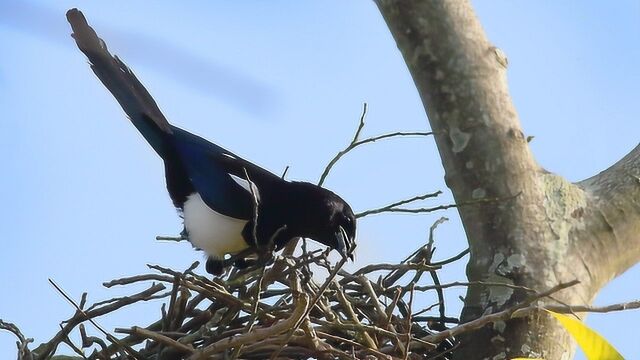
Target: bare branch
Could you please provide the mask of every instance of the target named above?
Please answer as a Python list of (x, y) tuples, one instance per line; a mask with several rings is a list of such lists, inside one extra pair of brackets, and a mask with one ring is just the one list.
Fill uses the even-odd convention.
[(16, 343), (18, 350), (18, 358), (22, 360), (32, 360), (33, 356), (28, 347), (29, 343), (33, 342), (33, 339), (25, 337), (22, 333), (17, 326), (12, 323), (3, 321), (4, 320), (0, 319), (0, 329), (8, 331), (14, 334), (18, 339)]
[(429, 195), (435, 194), (435, 196), (439, 195), (439, 191), (435, 193), (424, 195), (401, 201), (383, 207), (365, 211), (355, 214), (356, 218), (360, 218), (371, 215), (390, 212), (401, 213), (428, 213), (436, 211), (445, 210), (452, 208), (456, 208), (474, 205), (504, 201), (513, 199), (519, 196), (520, 193), (510, 196), (498, 198), (481, 198), (458, 203), (456, 204), (441, 205), (428, 208), (417, 208), (409, 209), (396, 207), (413, 201), (418, 198), (425, 197), (434, 197)]
[(281, 321), (269, 327), (257, 329), (251, 333), (221, 340), (206, 347), (202, 350), (195, 353), (191, 358), (195, 360), (225, 349), (232, 348), (243, 344), (254, 343), (273, 335), (281, 333), (295, 326), (303, 316), (308, 307), (308, 297), (304, 294), (300, 294), (296, 296), (297, 300), (297, 304), (295, 310), (287, 320)]
[(188, 238), (184, 236), (156, 236), (156, 240), (161, 241), (173, 241), (177, 242), (186, 241), (188, 240)]
[(514, 317), (524, 316), (530, 312), (542, 309), (564, 314), (585, 313), (606, 313), (622, 311), (636, 309), (640, 309), (640, 299), (628, 302), (620, 303), (603, 306), (579, 305), (552, 304), (548, 304), (541, 306), (532, 306), (516, 311), (513, 315)]
[(323, 185), (327, 177), (334, 166), (342, 157), (354, 149), (362, 145), (380, 140), (391, 138), (413, 136), (428, 136), (434, 134), (431, 132), (396, 132), (375, 136), (360, 140), (360, 134), (365, 125), (365, 119), (367, 112), (367, 104), (363, 103), (363, 108), (358, 127), (351, 142), (349, 143), (347, 147), (336, 154), (330, 161), (324, 170), (318, 182), (318, 185)]
[(51, 283), (62, 296), (76, 308), (76, 312), (74, 316), (65, 322), (65, 324), (59, 332), (48, 342), (40, 346), (38, 349), (37, 359), (45, 359), (53, 353), (57, 347), (59, 343), (63, 341), (76, 326), (85, 321), (89, 321), (109, 339), (113, 343), (136, 359), (143, 359), (138, 352), (134, 350), (128, 345), (122, 343), (99, 326), (93, 319), (94, 318), (110, 313), (128, 305), (141, 301), (145, 301), (150, 299), (154, 295), (166, 287), (161, 284), (155, 284), (149, 288), (137, 294), (121, 298), (119, 300), (91, 310), (84, 311), (54, 282), (50, 280)]
[[(579, 281), (575, 280), (568, 283), (560, 284), (546, 291), (534, 295), (524, 302), (505, 310), (493, 314), (487, 315), (477, 319), (457, 326), (438, 333), (433, 335), (425, 336), (422, 340), (432, 343), (439, 343), (448, 338), (456, 337), (462, 333), (466, 333), (484, 326), (487, 324), (510, 319), (516, 311), (526, 308), (530, 304), (538, 300), (575, 285), (579, 283)], [(418, 346), (422, 345), (414, 344)]]
[(158, 342), (176, 349), (183, 353), (190, 354), (194, 352), (194, 350), (192, 347), (185, 345), (166, 336), (160, 334), (140, 327), (135, 326), (130, 329), (116, 329), (115, 332), (120, 333), (124, 333), (141, 337), (154, 340)]
[[(76, 308), (77, 312), (75, 317), (83, 318), (87, 320), (106, 336), (106, 338), (114, 344), (126, 351), (130, 355), (137, 359), (141, 359), (140, 355), (134, 350), (126, 344), (121, 344), (117, 338), (112, 335), (103, 328), (86, 312), (58, 285), (52, 279), (48, 279), (51, 285), (71, 304)], [(112, 306), (115, 304), (123, 304), (132, 300), (128, 297), (126, 297), (113, 302), (105, 306)], [(67, 329), (63, 328), (61, 332), (60, 340), (67, 338), (69, 333), (72, 328)], [(97, 309), (93, 311), (89, 311), (89, 313), (97, 312), (98, 314), (101, 309)], [(158, 290), (164, 289), (164, 285), (159, 285)], [(69, 320), (67, 324), (71, 324), (73, 320)], [(145, 296), (145, 300), (149, 298)]]

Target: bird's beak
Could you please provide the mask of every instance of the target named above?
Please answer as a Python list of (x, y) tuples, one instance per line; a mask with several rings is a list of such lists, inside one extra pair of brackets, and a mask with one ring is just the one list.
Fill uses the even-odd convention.
[(350, 258), (353, 262), (353, 250), (355, 247), (355, 243), (353, 239), (350, 239), (345, 229), (340, 225), (338, 231), (336, 232), (337, 246), (337, 251), (341, 254), (343, 258)]

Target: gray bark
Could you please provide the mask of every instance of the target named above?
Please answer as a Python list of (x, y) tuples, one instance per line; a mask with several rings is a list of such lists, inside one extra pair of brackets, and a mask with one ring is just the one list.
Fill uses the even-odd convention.
[[(599, 290), (609, 281), (640, 260), (640, 146), (606, 171), (575, 184), (546, 171), (537, 164), (523, 135), (517, 113), (509, 96), (506, 78), (507, 59), (503, 53), (489, 42), (468, 0), (375, 0), (409, 68), (428, 116), (445, 171), (445, 180), (458, 203), (481, 198), (500, 198), (505, 200), (480, 203), (459, 208), (471, 251), (467, 272), (468, 280), (488, 280), (520, 285), (542, 291), (560, 283), (578, 279), (582, 283), (558, 294), (555, 298), (573, 304), (590, 304)], [(547, 359), (571, 359), (574, 351), (569, 335), (548, 315), (539, 314), (529, 317), (496, 324), (461, 337), (462, 345), (456, 353), (456, 359), (502, 359), (516, 357), (541, 357)], [(507, 308), (523, 300), (526, 294), (503, 287), (470, 287), (467, 293), (461, 319), (467, 321)]]

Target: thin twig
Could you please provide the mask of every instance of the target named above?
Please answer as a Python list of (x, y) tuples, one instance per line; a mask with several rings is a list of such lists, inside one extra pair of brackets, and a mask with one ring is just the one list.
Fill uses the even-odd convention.
[(538, 300), (575, 285), (579, 283), (578, 279), (557, 285), (544, 292), (538, 293), (521, 303), (499, 312), (483, 316), (479, 318), (435, 334), (424, 337), (421, 339), (433, 343), (439, 343), (445, 339), (454, 337), (464, 332), (468, 332), (482, 327), (487, 324), (506, 320), (512, 317), (515, 312), (519, 310), (527, 307), (532, 303)]
[(167, 336), (160, 334), (159, 333), (135, 326), (130, 329), (116, 329), (115, 331), (118, 333), (124, 333), (139, 336), (147, 339), (151, 339), (155, 341), (171, 347), (180, 351), (184, 353), (190, 354), (194, 352), (194, 349), (191, 347), (174, 340)]
[(434, 134), (431, 132), (396, 132), (375, 136), (360, 140), (359, 138), (362, 130), (365, 125), (365, 120), (368, 108), (367, 103), (363, 103), (363, 108), (358, 127), (354, 135), (352, 140), (346, 148), (338, 152), (330, 161), (324, 170), (319, 180), (318, 185), (323, 185), (327, 177), (335, 164), (345, 155), (359, 146), (380, 140), (389, 138), (409, 136), (428, 136)]
[(243, 168), (245, 176), (248, 183), (249, 189), (253, 200), (252, 207), (253, 211), (252, 224), (252, 239), (256, 247), (258, 247), (257, 228), (258, 224), (259, 202), (259, 198), (257, 192), (253, 183), (250, 178), (246, 168)]
[(636, 309), (640, 309), (640, 299), (628, 302), (620, 303), (603, 306), (579, 305), (551, 304), (547, 304), (543, 306), (531, 306), (517, 310), (513, 315), (515, 317), (521, 317), (533, 311), (542, 309), (564, 314), (583, 313), (605, 313), (622, 311)]
[(294, 325), (289, 332), (286, 340), (283, 344), (282, 347), (271, 356), (271, 359), (276, 359), (285, 345), (302, 323), (301, 319), (306, 319), (312, 309), (313, 309), (324, 292), (330, 284), (346, 262), (347, 258), (343, 257), (321, 287), (318, 292), (314, 298), (310, 303), (310, 305), (300, 318)]
[[(443, 319), (446, 317), (446, 307), (445, 303), (444, 294), (437, 272), (433, 270), (429, 272), (433, 282), (436, 287), (436, 291), (438, 298), (438, 302), (440, 318)], [(429, 232), (429, 237), (426, 250), (426, 254), (427, 258), (426, 260), (430, 265), (435, 249), (434, 247), (435, 239), (434, 233), (437, 227), (442, 223), (449, 220), (445, 217), (441, 217), (430, 227)], [(413, 285), (411, 291), (414, 291)], [(442, 323), (443, 320), (439, 321)]]
[(40, 358), (44, 359), (54, 350), (58, 343), (63, 340), (76, 325), (85, 320), (91, 322), (98, 330), (104, 334), (109, 341), (126, 351), (128, 354), (136, 359), (142, 359), (139, 353), (126, 344), (119, 343), (119, 340), (105, 330), (93, 320), (93, 317), (98, 316), (111, 311), (115, 309), (146, 298), (165, 288), (163, 285), (159, 284), (152, 287), (134, 297), (134, 296), (129, 297), (108, 305), (86, 312), (80, 308), (70, 296), (66, 294), (62, 288), (55, 283), (52, 279), (48, 279), (51, 285), (70, 303), (75, 307), (80, 317), (75, 316), (70, 320), (67, 323), (50, 343), (46, 345), (43, 352), (39, 354)]
[(204, 358), (211, 354), (218, 352), (222, 350), (239, 346), (243, 344), (254, 343), (266, 338), (275, 334), (279, 334), (291, 328), (303, 318), (303, 314), (305, 314), (308, 308), (308, 297), (304, 294), (297, 294), (298, 303), (294, 311), (288, 319), (279, 322), (269, 327), (258, 329), (250, 333), (234, 337), (224, 339), (212, 344), (197, 352), (190, 358), (194, 360)]
[(26, 338), (15, 324), (8, 322), (6, 322), (0, 319), (0, 329), (8, 331), (14, 334), (18, 339), (17, 343), (18, 351), (18, 358), (22, 360), (32, 360), (33, 356), (28, 347), (29, 343), (33, 342), (33, 339), (29, 338)]
[(156, 240), (161, 241), (173, 241), (177, 242), (186, 241), (188, 240), (188, 238), (183, 236), (156, 236)]
[[(266, 271), (266, 267), (262, 267), (262, 273), (257, 283), (255, 295), (254, 306), (251, 319), (247, 325), (245, 333), (250, 333), (253, 329), (258, 316), (258, 306), (260, 302), (260, 295), (262, 291), (262, 286), (264, 278)], [(237, 359), (241, 352), (244, 344), (237, 347), (234, 353), (231, 357), (232, 360)]]
[(282, 179), (284, 180), (290, 167), (291, 166), (287, 165), (284, 170), (281, 176), (281, 180)]
[(412, 316), (413, 310), (412, 310), (414, 295), (414, 291), (413, 287), (414, 285), (412, 282), (412, 286), (410, 292), (409, 305), (408, 303), (409, 309), (407, 319), (407, 326), (406, 324), (407, 330), (407, 336), (404, 360), (407, 360), (409, 355), (410, 350), (412, 323)]
[(317, 332), (319, 336), (332, 339), (341, 342), (347, 343), (360, 348), (366, 352), (368, 352), (374, 355), (379, 358), (384, 359), (393, 359), (393, 357), (389, 355), (380, 352), (370, 347), (365, 346), (357, 342), (341, 337), (331, 334), (324, 332)]
[(406, 199), (401, 200), (379, 208), (365, 211), (356, 214), (357, 218), (379, 213), (384, 212), (390, 211), (395, 208), (399, 206), (418, 201), (436, 197), (442, 194), (442, 191), (436, 191), (434, 192), (425, 194)]
[(444, 265), (452, 263), (462, 258), (468, 254), (470, 253), (470, 249), (466, 249), (464, 250), (458, 254), (450, 258), (441, 261), (435, 262), (431, 262), (430, 266), (444, 266)]
[(520, 195), (520, 193), (517, 194), (512, 196), (493, 198), (485, 198), (475, 199), (454, 204), (441, 205), (432, 207), (414, 208), (402, 208), (395, 206), (389, 205), (378, 208), (365, 211), (355, 214), (356, 219), (371, 215), (390, 212), (395, 213), (428, 213), (447, 209), (480, 204), (504, 201), (512, 199)]

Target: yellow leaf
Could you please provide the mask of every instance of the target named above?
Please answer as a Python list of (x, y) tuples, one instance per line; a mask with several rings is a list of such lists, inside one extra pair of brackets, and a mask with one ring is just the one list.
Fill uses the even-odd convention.
[(580, 347), (588, 360), (625, 360), (622, 356), (607, 340), (590, 328), (586, 326), (583, 322), (573, 317), (557, 313), (547, 310), (550, 314), (556, 318), (573, 337)]

